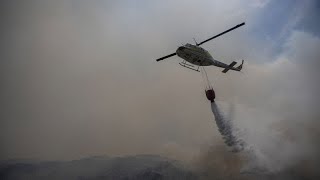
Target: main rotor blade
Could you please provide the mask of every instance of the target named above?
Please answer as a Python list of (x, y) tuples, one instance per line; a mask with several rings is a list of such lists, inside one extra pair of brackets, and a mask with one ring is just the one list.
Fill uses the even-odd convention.
[(160, 61), (173, 56), (177, 54), (176, 53), (172, 53), (172, 54), (162, 57), (156, 60), (156, 61)]
[(198, 46), (207, 42), (222, 35), (231, 31), (244, 25), (245, 25), (245, 22), (244, 22), (240, 24), (239, 24), (234, 27), (227, 30), (215, 36), (208, 39), (197, 44)]

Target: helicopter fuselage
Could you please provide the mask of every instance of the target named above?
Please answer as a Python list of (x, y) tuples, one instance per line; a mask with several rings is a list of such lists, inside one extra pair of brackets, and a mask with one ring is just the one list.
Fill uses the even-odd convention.
[(176, 51), (177, 55), (181, 58), (192, 64), (199, 66), (215, 66), (224, 68), (228, 66), (228, 65), (219, 61), (213, 59), (213, 58), (208, 51), (199, 46), (194, 45), (190, 44), (185, 44), (187, 45), (180, 46)]

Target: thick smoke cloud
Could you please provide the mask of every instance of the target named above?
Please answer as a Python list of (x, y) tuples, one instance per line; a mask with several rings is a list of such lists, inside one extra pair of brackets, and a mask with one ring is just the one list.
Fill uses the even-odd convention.
[[(243, 163), (239, 171), (249, 175), (244, 175), (238, 174), (238, 177), (251, 178), (265, 178), (294, 179), (307, 178), (316, 179), (319, 175), (317, 168), (319, 164), (319, 144), (316, 138), (320, 132), (318, 119), (319, 117), (317, 110), (318, 97), (315, 92), (319, 89), (319, 84), (315, 82), (319, 74), (314, 67), (318, 65), (317, 58), (315, 58), (320, 56), (315, 47), (319, 47), (319, 38), (305, 32), (297, 31), (293, 31), (288, 39), (284, 44), (284, 50), (273, 62), (262, 65), (248, 65), (245, 74), (228, 80), (235, 81), (231, 86), (237, 95), (233, 97), (233, 109), (232, 117), (236, 127), (242, 131), (236, 136), (243, 138), (250, 148), (243, 154), (242, 158), (236, 156), (238, 160)], [(308, 46), (307, 51), (300, 51), (304, 46)], [(223, 111), (228, 112), (227, 106)], [(213, 155), (209, 152), (208, 156)]]
[(274, 11), (274, 1), (202, 1), (163, 1), (159, 2), (137, 1), (106, 2), (96, 1), (34, 1), (7, 1), (1, 3), (2, 38), (1, 45), (1, 95), (0, 158), (74, 159), (94, 155), (118, 155), (151, 153), (164, 155), (179, 159), (192, 159), (198, 155), (211, 157), (206, 159), (213, 162), (219, 153), (228, 154), (225, 150), (217, 151), (209, 147), (209, 151), (216, 154), (204, 153), (201, 149), (209, 144), (216, 148), (223, 144), (217, 128), (212, 122), (212, 114), (202, 88), (201, 75), (181, 68), (177, 64), (179, 58), (175, 57), (157, 64), (154, 59), (173, 52), (181, 43), (192, 42), (192, 37), (201, 40), (246, 20), (247, 26), (203, 46), (217, 59), (228, 63), (237, 59), (245, 59), (243, 74), (233, 73), (222, 74), (218, 68), (206, 68), (217, 95), (217, 100), (234, 106), (233, 121), (241, 131), (240, 135), (268, 161), (260, 162), (275, 172), (282, 172), (288, 169), (307, 165), (309, 175), (313, 172), (319, 161), (319, 144), (317, 140), (320, 130), (318, 106), (319, 78), (319, 35), (300, 27), (309, 15), (314, 20), (318, 13), (312, 13), (317, 4), (314, 0), (303, 3), (293, 3), (294, 10), (287, 13), (282, 23), (275, 27), (263, 26), (267, 19), (277, 20), (271, 16)]
[[(167, 22), (160, 16), (167, 13), (175, 16), (175, 10), (155, 5), (148, 7), (148, 3), (144, 4), (146, 9), (150, 14), (149, 18), (138, 10), (138, 4), (126, 3), (97, 2), (93, 3), (64, 1), (51, 2), (47, 1), (33, 1), (26, 3), (15, 1), (3, 3), (4, 14), (3, 37), (1, 59), (3, 89), (1, 95), (3, 99), (1, 103), (2, 111), (1, 141), (3, 145), (1, 151), (2, 158), (24, 157), (50, 159), (73, 159), (91, 155), (102, 154), (115, 155), (145, 153), (185, 154), (189, 156), (191, 152), (195, 152), (194, 148), (209, 140), (213, 129), (204, 123), (194, 121), (194, 119), (208, 119), (210, 115), (202, 99), (203, 110), (193, 111), (199, 107), (198, 103), (202, 96), (200, 77), (177, 66), (174, 59), (168, 64), (156, 64), (154, 59), (166, 51), (166, 44), (171, 44), (169, 51), (174, 50), (179, 40), (171, 40), (179, 29), (175, 28), (162, 31)], [(181, 148), (182, 153), (172, 153)], [(184, 39), (189, 33), (185, 32), (184, 37), (179, 39)], [(172, 28), (177, 19), (171, 22)], [(186, 6), (193, 5), (190, 1)]]

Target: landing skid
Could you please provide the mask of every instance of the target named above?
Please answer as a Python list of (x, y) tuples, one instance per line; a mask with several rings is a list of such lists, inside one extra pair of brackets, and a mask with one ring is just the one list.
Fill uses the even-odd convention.
[(196, 68), (195, 69), (193, 65), (186, 63), (186, 61), (184, 61), (178, 64), (182, 65), (181, 66), (195, 71), (200, 72), (199, 69), (199, 65), (197, 69)]

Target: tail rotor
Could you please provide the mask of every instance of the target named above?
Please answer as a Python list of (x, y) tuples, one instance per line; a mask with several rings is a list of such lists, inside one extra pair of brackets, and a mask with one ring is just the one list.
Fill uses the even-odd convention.
[(243, 66), (244, 60), (242, 60), (242, 62), (236, 69), (239, 71), (241, 71)]

